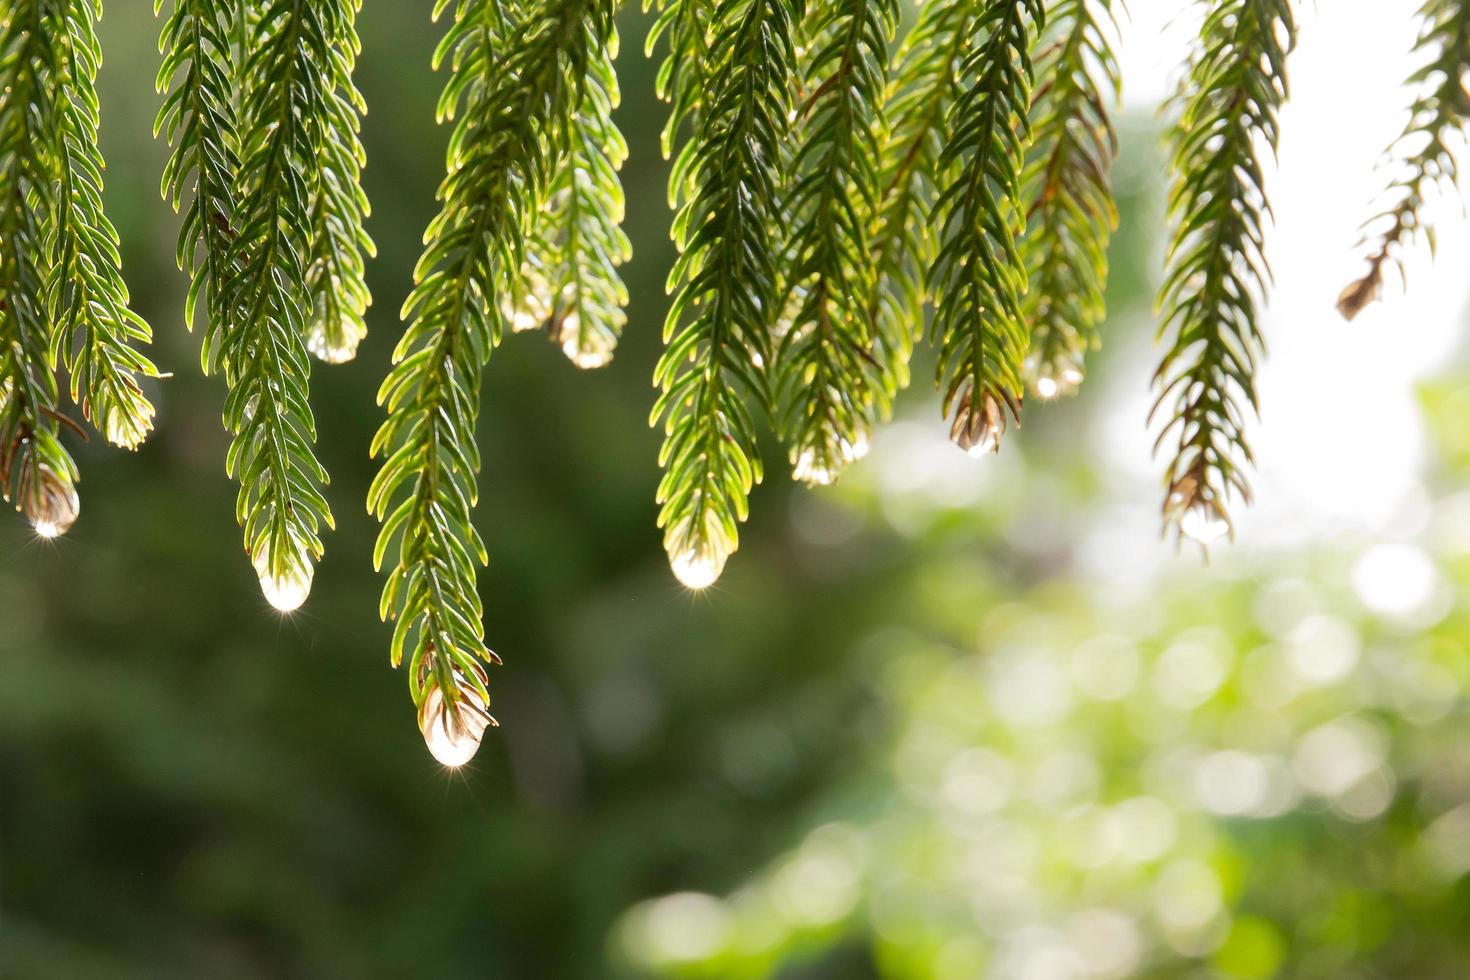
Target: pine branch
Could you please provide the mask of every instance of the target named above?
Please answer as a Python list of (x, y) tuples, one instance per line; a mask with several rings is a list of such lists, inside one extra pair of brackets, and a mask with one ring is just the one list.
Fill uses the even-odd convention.
[(526, 237), (525, 255), (514, 295), (507, 295), (501, 306), (514, 331), (542, 328), (578, 368), (597, 368), (609, 363), (626, 320), (627, 289), (616, 269), (631, 257), (631, 244), (621, 227), (626, 203), (618, 173), (627, 155), (626, 143), (610, 117), (620, 98), (612, 62), (616, 55), (616, 34), (590, 63), (578, 109), (570, 125), (568, 154), (558, 165), (550, 181), (548, 199), (535, 216)]
[(359, 137), (360, 117), (368, 111), (364, 99), (351, 80), (360, 45), (353, 20), (362, 0), (340, 0), (339, 14), (333, 23), (327, 59), (317, 67), (326, 76), (323, 81), (324, 99), (311, 123), (319, 162), (311, 177), (309, 254), (305, 276), (311, 302), (306, 342), (310, 352), (328, 364), (349, 361), (366, 333), (365, 312), (372, 300), (364, 278), (364, 256), (376, 255), (375, 245), (363, 227), (370, 208), (359, 177), (367, 159)]
[(102, 15), (102, 0), (51, 0), (44, 4), (45, 29), (61, 45), (49, 66), (54, 128), (44, 136), (57, 183), (52, 276), (48, 285), (52, 347), (71, 375), (71, 396), (110, 442), (129, 449), (139, 446), (153, 426), (154, 408), (139, 388), (138, 377), (158, 377), (157, 368), (132, 345), (151, 341), (149, 324), (129, 308), (128, 291), (122, 277), (118, 235), (101, 206), (103, 162), (98, 141), (98, 103), (94, 80), (102, 57), (94, 23)]
[(313, 453), (314, 421), (308, 401), (309, 360), (306, 347), (308, 286), (303, 258), (311, 254), (310, 196), (323, 147), (320, 137), (336, 81), (329, 67), (338, 64), (336, 49), (351, 34), (354, 0), (261, 0), (246, 23), (247, 56), (240, 70), (245, 94), (240, 109), (240, 143), (235, 216), (226, 264), (229, 274), (215, 284), (224, 318), (211, 320), (205, 345), (219, 358), (229, 390), (224, 409), (224, 424), (234, 434), (226, 469), (242, 482), (236, 510), (245, 532), (245, 543), (269, 600), (280, 608), (292, 609), (304, 602), (322, 546), (318, 530), (333, 523), (321, 486), (329, 479)]
[(1174, 230), (1160, 302), (1165, 314), (1159, 337), (1168, 339), (1167, 350), (1153, 378), (1158, 391), (1154, 413), (1168, 407), (1170, 417), (1156, 445), (1177, 434), (1178, 442), (1166, 468), (1165, 524), (1205, 543), (1231, 532), (1229, 498), (1236, 493), (1247, 504), (1252, 497), (1244, 469), (1254, 461), (1245, 436), (1244, 404), (1256, 411), (1255, 369), (1263, 351), (1258, 304), (1271, 279), (1263, 248), (1263, 223), (1270, 213), (1257, 146), (1276, 147), (1278, 134), (1277, 114), (1287, 95), (1285, 59), (1294, 41), (1294, 24), (1288, 0), (1220, 0), (1208, 11), (1184, 83), (1172, 135), (1174, 182), (1168, 208)]
[(1036, 76), (1044, 81), (1033, 94), (1031, 113), (1033, 144), (1022, 180), (1028, 224), (1020, 246), (1031, 284), (1021, 304), (1030, 332), (1030, 352), (1025, 363), (1025, 377), (1033, 391), (1045, 399), (1072, 392), (1082, 380), (1085, 352), (1098, 346), (1097, 327), (1104, 315), (1108, 241), (1119, 220), (1108, 177), (1118, 147), (1108, 107), (1119, 100), (1122, 76), (1110, 43), (1114, 28), (1110, 0), (1058, 0), (1048, 12), (1049, 39), (1037, 58)]
[(1394, 203), (1365, 224), (1364, 245), (1369, 247), (1366, 272), (1342, 291), (1337, 304), (1341, 313), (1349, 321), (1381, 295), (1385, 266), (1392, 262), (1403, 276), (1402, 252), (1422, 233), (1433, 252), (1435, 241), (1433, 228), (1424, 222), (1420, 211), (1435, 188), (1454, 188), (1459, 170), (1449, 142), (1458, 135), (1463, 141), (1470, 117), (1470, 0), (1424, 0), (1417, 15), (1423, 25), (1414, 51), (1426, 61), (1406, 82), (1422, 92), (1413, 104), (1405, 131), (1388, 152), (1401, 170), (1384, 195)]
[(48, 291), (55, 275), (48, 230), (56, 214), (55, 161), (45, 150), (59, 126), (52, 82), (59, 77), (64, 33), (52, 33), (45, 0), (17, 0), (0, 11), (0, 172), (6, 177), (0, 184), (0, 492), (30, 519), (36, 529), (59, 533), (75, 516), (75, 505), (68, 514), (56, 504), (75, 501), (76, 466), (57, 435), (61, 422), (55, 356), (52, 350)]
[(914, 344), (924, 325), (925, 279), (936, 255), (937, 241), (928, 221), (942, 180), (938, 162), (949, 137), (950, 113), (960, 93), (960, 68), (978, 11), (973, 0), (932, 0), (921, 7), (918, 19), (893, 58), (894, 65), (884, 102), (884, 119), (888, 126), (880, 153), (882, 194), (873, 219), (869, 250), (877, 276), (877, 288), (870, 298), (870, 316), (876, 331), (874, 354), (882, 368), (888, 399), (909, 384), (908, 366)]
[[(162, 194), (184, 216), (176, 248), (179, 268), (191, 277), (184, 319), (191, 330), (201, 304), (210, 324), (227, 324), (235, 315), (224, 305), (227, 281), (236, 273), (231, 264), (236, 206), (235, 182), (240, 168), (235, 99), (243, 86), (231, 32), (243, 28), (244, 19), (218, 0), (176, 0), (161, 32), (160, 47), (164, 56), (157, 78), (157, 90), (167, 95), (154, 124), (155, 136), (163, 132), (172, 149), (163, 173)], [(219, 366), (221, 332), (208, 330), (202, 352), (203, 368), (210, 372)], [(165, 0), (155, 0), (155, 15), (161, 10)]]
[[(591, 70), (612, 37), (613, 0), (555, 0), (531, 6), (508, 23), (492, 0), (459, 0), (434, 63), (451, 67), (440, 106), (441, 119), (456, 119), (447, 154), (448, 175), (440, 187), (441, 211), (429, 228), (414, 287), (403, 308), (409, 322), (379, 396), (389, 415), (374, 439), (373, 455), (387, 454), (369, 494), (368, 508), (383, 522), (374, 557), (380, 567), (391, 549), (397, 553), (380, 602), (383, 617), (396, 619), (390, 656), (396, 666), (410, 648), (410, 686), (426, 738), (440, 761), (455, 765), (468, 759), (490, 719), (485, 674), (477, 661), (497, 662), (484, 643), (475, 566), (488, 558), (471, 520), (479, 461), (475, 438), (481, 368), (500, 337), (499, 298), (509, 294), (521, 265), (528, 211), (542, 198), (565, 147), (565, 136)], [(443, 14), (452, 0), (438, 0), (434, 15)]]
[[(657, 6), (660, 12), (646, 38), (645, 55), (651, 57), (660, 39), (666, 40), (668, 52), (658, 71), (656, 82), (657, 96), (670, 104), (670, 111), (661, 135), (661, 146), (665, 159), (669, 157), (682, 123), (697, 125), (698, 111), (705, 98), (704, 76), (709, 30), (716, 12), (717, 0), (644, 0), (645, 11)], [(684, 168), (677, 164), (670, 181), (670, 206), (676, 206), (685, 179), (679, 172)]]
[(1015, 241), (1024, 217), (1019, 191), (1032, 78), (1030, 51), (1033, 32), (1043, 27), (1044, 13), (1040, 0), (989, 0), (973, 27), (984, 39), (967, 55), (961, 69), (963, 92), (951, 110), (950, 138), (938, 162), (941, 172), (953, 167), (954, 176), (934, 205), (934, 213), (945, 237), (928, 276), (936, 307), (932, 330), (941, 350), (937, 375), (945, 417), (954, 416), (950, 434), (957, 445), (975, 455), (998, 450), (1007, 408), (1018, 419), (1022, 394), (1020, 371), (1028, 340), (1019, 300), (1026, 287), (1026, 271)]
[(677, 578), (693, 589), (711, 585), (738, 544), (738, 524), (747, 515), (749, 491), (761, 475), (754, 425), (745, 398), (767, 399), (760, 366), (771, 363), (769, 324), (777, 292), (777, 259), (773, 232), (780, 219), (777, 171), (789, 108), (795, 12), (790, 0), (719, 0), (709, 24), (710, 41), (697, 71), (686, 74), (706, 81), (693, 136), (681, 152), (672, 189), (683, 202), (673, 226), (680, 255), (669, 278), (674, 297), (665, 326), (666, 347), (653, 379), (662, 391), (650, 418), (664, 421), (665, 438), (659, 459), (665, 471), (657, 493), (665, 546)]
[(774, 371), (782, 433), (787, 442), (796, 478), (814, 484), (830, 483), (847, 464), (865, 454), (876, 415), (888, 411), (889, 399), (880, 362), (870, 353), (877, 340), (871, 311), (877, 289), (868, 252), (868, 230), (881, 193), (878, 139), (888, 46), (898, 16), (894, 0), (839, 0), (812, 8), (803, 29), (806, 98), (799, 109), (781, 214), (792, 230), (781, 270), (786, 294)]

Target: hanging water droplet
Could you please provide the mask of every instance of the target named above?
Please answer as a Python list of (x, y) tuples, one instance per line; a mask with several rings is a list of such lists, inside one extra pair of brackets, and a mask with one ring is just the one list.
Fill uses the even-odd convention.
[(480, 692), (457, 674), (456, 679), (457, 699), (453, 705), (447, 702), (440, 687), (436, 684), (430, 687), (420, 710), (419, 725), (427, 747), (436, 760), (444, 766), (454, 768), (464, 765), (475, 755), (481, 743), (486, 728), (497, 723), (488, 713), (488, 706)]
[(817, 452), (812, 448), (807, 448), (799, 454), (793, 468), (793, 478), (809, 485), (829, 485), (835, 481), (837, 473), (834, 468), (818, 461)]
[(613, 358), (613, 338), (600, 330), (593, 330), (584, 334), (581, 329), (580, 315), (575, 311), (570, 311), (563, 317), (558, 328), (563, 352), (576, 367), (583, 369), (595, 369), (607, 365)]
[(127, 449), (136, 449), (146, 438), (150, 430), (153, 416), (152, 407), (145, 401), (140, 403), (143, 410), (141, 414), (132, 414), (117, 405), (112, 405), (102, 418), (102, 427), (103, 435), (109, 443)]
[(525, 332), (538, 329), (546, 323), (552, 312), (546, 297), (550, 296), (552, 289), (544, 276), (526, 266), (523, 270), (523, 279), (514, 292), (503, 294), (501, 302), (502, 314), (513, 332)]
[(1182, 534), (1203, 545), (1210, 545), (1230, 533), (1230, 524), (1213, 505), (1206, 501), (1197, 501), (1186, 510), (1179, 520), (1179, 527)]
[(1000, 439), (1005, 430), (1006, 423), (1003, 409), (995, 396), (987, 392), (978, 407), (974, 406), (969, 392), (962, 398), (951, 425), (950, 436), (957, 446), (976, 458), (987, 454), (999, 452)]
[(307, 341), (308, 351), (322, 361), (329, 364), (340, 364), (352, 360), (355, 356), (357, 348), (357, 337), (355, 333), (348, 336), (334, 338), (329, 336), (326, 330), (319, 325), (312, 329)]
[(800, 451), (793, 466), (793, 478), (809, 485), (831, 485), (846, 466), (864, 457), (870, 449), (870, 441), (866, 430), (861, 430), (850, 438), (837, 436), (835, 447), (828, 446), (816, 447), (808, 446)]
[(1050, 400), (1072, 394), (1077, 390), (1084, 378), (1078, 357), (1063, 351), (1047, 362), (1042, 361), (1039, 353), (1034, 353), (1027, 358), (1024, 369), (1034, 391), (1042, 400)]
[(41, 538), (54, 539), (65, 533), (76, 522), (80, 509), (80, 501), (73, 482), (68, 478), (56, 472), (47, 464), (41, 463), (38, 467), (38, 482), (33, 486), (28, 479), (21, 491), (24, 511), (36, 534)]
[(309, 561), (291, 565), (281, 571), (276, 571), (268, 548), (263, 547), (254, 563), (264, 597), (275, 608), (284, 613), (293, 612), (302, 606), (310, 593), (314, 571)]
[(672, 556), (670, 562), (673, 573), (680, 583), (692, 590), (702, 590), (714, 584), (722, 573), (727, 555), (712, 549), (700, 549), (692, 547), (678, 555)]

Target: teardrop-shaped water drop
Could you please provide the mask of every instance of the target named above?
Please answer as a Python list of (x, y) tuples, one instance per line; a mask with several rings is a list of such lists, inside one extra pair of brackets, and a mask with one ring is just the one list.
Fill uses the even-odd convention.
[(458, 685), (458, 700), (452, 707), (446, 700), (440, 687), (436, 684), (430, 688), (421, 707), (419, 722), (422, 735), (430, 752), (439, 763), (447, 767), (455, 768), (465, 764), (475, 755), (481, 743), (485, 729), (495, 723), (480, 693), (466, 682)]
[(43, 463), (38, 465), (38, 478), (36, 484), (25, 486), (22, 490), (24, 511), (36, 534), (41, 538), (54, 539), (67, 532), (77, 519), (80, 509), (80, 501), (73, 482)]
[(289, 566), (283, 569), (276, 569), (268, 548), (263, 548), (254, 563), (264, 597), (274, 608), (284, 613), (294, 612), (303, 605), (310, 593), (314, 571), (313, 566), (308, 563)]

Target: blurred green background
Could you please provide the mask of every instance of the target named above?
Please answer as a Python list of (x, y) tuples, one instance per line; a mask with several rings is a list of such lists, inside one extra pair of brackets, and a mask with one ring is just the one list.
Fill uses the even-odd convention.
[(946, 445), (921, 363), (898, 420), (838, 488), (814, 493), (790, 488), (774, 445), (740, 550), (717, 588), (696, 597), (672, 583), (654, 530), (657, 436), (646, 426), (671, 252), (651, 63), (640, 52), (644, 21), (630, 12), (621, 60), (632, 305), (626, 339), (610, 368), (581, 375), (542, 337), (510, 337), (487, 371), (481, 426), (484, 467), (478, 522), (493, 558), (481, 580), (490, 643), (507, 662), (492, 677), (501, 727), (464, 771), (446, 772), (423, 749), (403, 673), (389, 670), (364, 500), (375, 400), (443, 162), (426, 4), (368, 3), (360, 19), (373, 237), (371, 333), (355, 362), (311, 379), (337, 525), (306, 609), (285, 619), (267, 607), (241, 550), (219, 416), (223, 387), (197, 372), (198, 340), (183, 330), (172, 215), (155, 193), (165, 148), (149, 140), (158, 26), (141, 3), (110, 5), (101, 80), (109, 201), (137, 305), (157, 330), (159, 433), (135, 456), (82, 444), (82, 520), (55, 545), (35, 541), (18, 515), (0, 519), (0, 970), (4, 978), (589, 978), (657, 975), (785, 978), (1470, 977), (1470, 725), (1466, 719), (1470, 498), (1453, 492), (1470, 470), (1466, 393), (1452, 378), (1424, 389), (1437, 455), (1420, 521), (1393, 541), (1352, 535), (1284, 551), (1239, 552), (1212, 566), (1162, 553), (1163, 577), (1100, 582), (1095, 567), (1164, 546), (1097, 534), (1113, 512), (1107, 474), (1077, 435), (1107, 405), (1116, 351), (1147, 343), (1162, 194), (1152, 119), (1126, 120), (1107, 352), (1078, 400), (1028, 413), (1025, 430), (997, 459), (974, 462)]

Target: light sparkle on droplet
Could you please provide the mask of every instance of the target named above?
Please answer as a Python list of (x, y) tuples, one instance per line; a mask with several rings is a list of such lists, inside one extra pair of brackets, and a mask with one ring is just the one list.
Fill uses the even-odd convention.
[(980, 438), (966, 449), (967, 454), (975, 458), (979, 458), (997, 451), (998, 447), (998, 438), (1000, 434), (998, 427), (992, 426), (985, 429), (981, 434)]
[(800, 451), (793, 465), (792, 475), (794, 479), (812, 486), (831, 485), (846, 466), (863, 458), (870, 450), (870, 440), (866, 430), (860, 430), (850, 437), (836, 436), (836, 444), (820, 447), (807, 446)]
[(1055, 398), (1059, 391), (1059, 384), (1054, 378), (1044, 375), (1037, 378), (1036, 383), (1037, 392), (1041, 398), (1049, 400)]
[(721, 575), (725, 561), (725, 556), (692, 548), (671, 558), (670, 564), (674, 575), (685, 587), (696, 591), (705, 589), (714, 584)]
[(80, 509), (80, 500), (72, 481), (55, 472), (51, 467), (43, 463), (38, 466), (39, 486), (32, 487), (28, 486), (22, 489), (24, 511), (38, 537), (50, 540), (63, 535), (76, 522)]
[(302, 606), (310, 593), (314, 569), (309, 563), (300, 568), (293, 568), (279, 574), (273, 571), (268, 549), (263, 549), (254, 564), (264, 597), (274, 608), (283, 613), (293, 612)]
[(343, 364), (355, 358), (357, 347), (356, 338), (341, 338), (339, 342), (329, 338), (324, 330), (315, 328), (308, 338), (307, 344), (309, 352), (326, 364)]
[(815, 450), (808, 447), (800, 453), (793, 468), (793, 477), (797, 480), (812, 485), (829, 485), (835, 481), (836, 473), (834, 469), (819, 462)]
[(1229, 523), (1207, 502), (1198, 502), (1189, 508), (1180, 518), (1179, 527), (1182, 534), (1203, 545), (1209, 545), (1226, 536), (1230, 529)]

